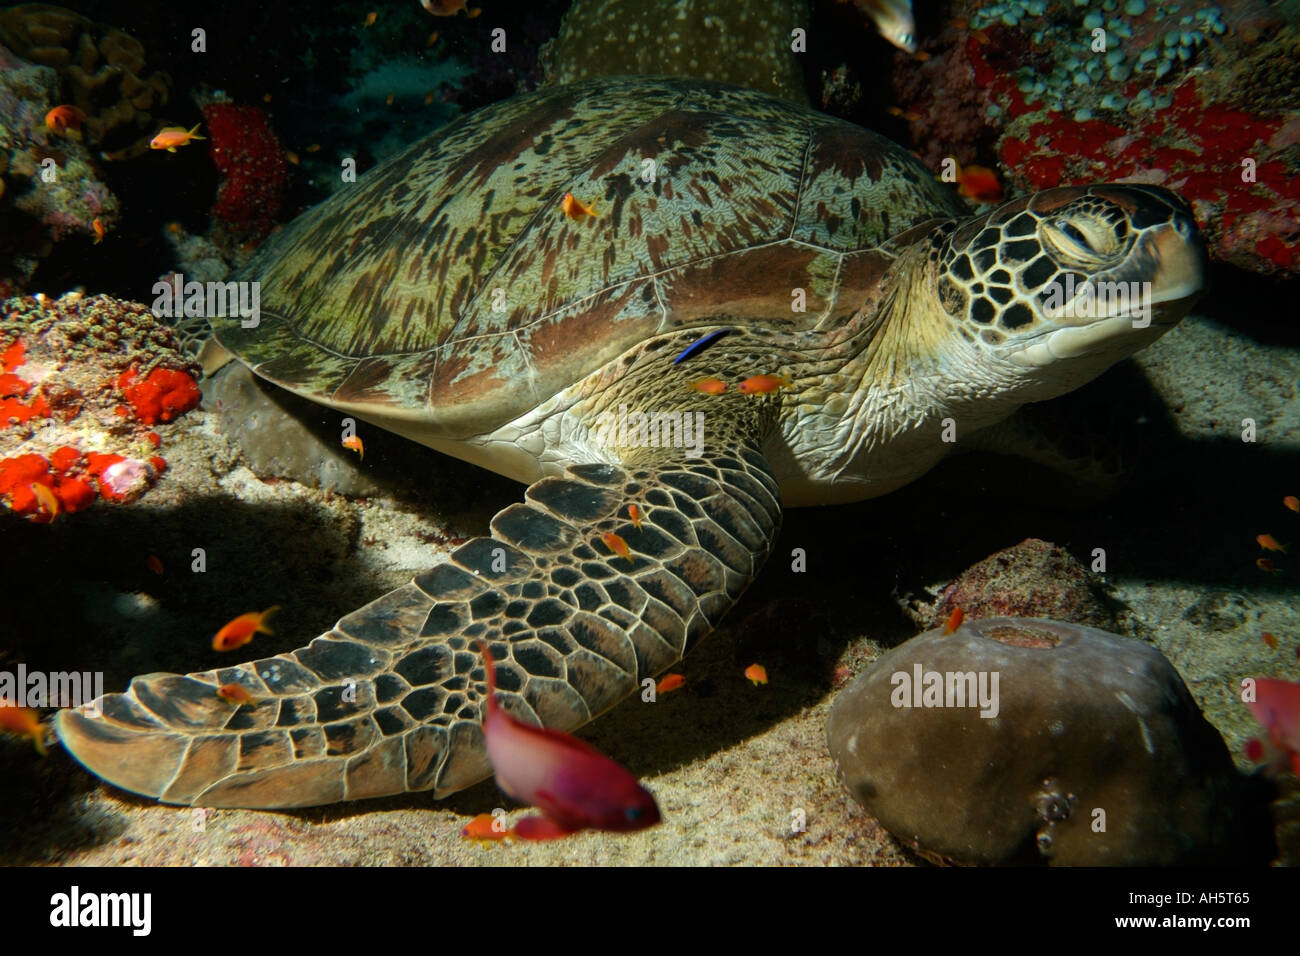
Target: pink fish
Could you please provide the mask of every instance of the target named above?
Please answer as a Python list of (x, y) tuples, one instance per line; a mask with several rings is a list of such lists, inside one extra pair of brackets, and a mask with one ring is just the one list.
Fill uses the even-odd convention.
[[(1268, 731), (1268, 742), (1282, 765), (1289, 762), (1294, 772), (1300, 775), (1300, 683), (1268, 678), (1259, 678), (1256, 682), (1256, 700), (1247, 704), (1259, 724)], [(1264, 751), (1262, 747), (1257, 750), (1261, 757)]]
[(660, 813), (653, 797), (628, 770), (579, 739), (560, 731), (525, 724), (505, 713), (495, 700), (495, 663), (486, 642), (478, 644), (484, 659), (488, 689), (487, 714), (482, 724), (488, 753), (499, 788), (516, 800), (536, 806), (544, 815), (524, 818), (514, 827), (514, 835), (520, 840), (547, 840), (585, 829), (636, 831), (660, 823)]

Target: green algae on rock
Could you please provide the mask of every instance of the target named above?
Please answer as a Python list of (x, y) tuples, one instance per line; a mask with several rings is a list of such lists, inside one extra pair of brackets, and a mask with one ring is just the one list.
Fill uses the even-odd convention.
[(1176, 670), (1158, 651), (1142, 643), (1091, 628), (1036, 618), (992, 618), (966, 623), (948, 636), (934, 629), (888, 652), (839, 694), (828, 717), (828, 746), (847, 791), (901, 841), (932, 859), (966, 864), (1137, 865), (1260, 863), (1272, 858), (1273, 847), (1265, 800), (1253, 797), (1249, 780), (1238, 776), (1223, 740), (1202, 715)]
[(597, 77), (630, 74), (680, 75), (727, 82), (776, 95), (802, 105), (808, 102), (798, 57), (792, 50), (791, 30), (808, 27), (809, 16), (805, 0), (700, 0), (664, 5), (654, 0), (575, 0), (563, 18), (559, 34), (545, 55), (548, 82), (557, 86)]

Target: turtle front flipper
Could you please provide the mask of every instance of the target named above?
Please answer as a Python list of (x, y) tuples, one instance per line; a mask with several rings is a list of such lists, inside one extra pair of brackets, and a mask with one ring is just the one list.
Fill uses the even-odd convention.
[[(781, 520), (777, 482), (756, 446), (748, 444), (693, 459), (653, 460), (633, 471), (600, 463), (570, 467), (565, 477), (544, 478), (527, 489), (526, 502), (503, 509), (491, 522), (492, 537), (474, 539), (407, 585), (342, 618), (333, 629), (293, 653), (192, 675), (152, 674), (135, 678), (124, 693), (106, 695), (84, 708), (60, 712), (56, 729), (65, 746), (85, 767), (114, 785), (170, 803), (220, 807), (297, 807), (432, 789), (440, 797), (471, 785), (491, 774), (481, 730), (485, 673), (472, 641), (485, 639), (497, 660), (498, 700), (514, 717), (568, 731), (600, 715), (680, 658), (737, 600), (767, 557)], [(216, 695), (218, 685), (243, 684), (254, 701), (237, 707)], [(631, 558), (611, 553), (607, 532), (623, 538)], [(629, 503), (641, 511), (639, 530), (627, 516)]]

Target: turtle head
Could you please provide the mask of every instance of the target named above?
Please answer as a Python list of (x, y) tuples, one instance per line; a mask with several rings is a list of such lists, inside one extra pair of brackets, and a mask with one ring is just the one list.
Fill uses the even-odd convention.
[(1152, 342), (1179, 321), (1204, 287), (1205, 248), (1190, 208), (1177, 194), (1158, 187), (1132, 185), (1053, 188), (1003, 205), (985, 215), (930, 233), (930, 281), (941, 308), (963, 339), (987, 355), (1017, 382), (1020, 401), (1034, 401), (1060, 395), (1091, 379), (1113, 363)]

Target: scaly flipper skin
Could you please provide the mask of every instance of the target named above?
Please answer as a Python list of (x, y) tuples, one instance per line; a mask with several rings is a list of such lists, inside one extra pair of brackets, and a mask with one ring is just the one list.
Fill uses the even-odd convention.
[[(495, 515), (491, 538), (477, 538), (453, 552), (450, 560), (340, 620), (334, 629), (296, 652), (234, 667), (183, 676), (159, 673), (135, 678), (125, 692), (102, 697), (102, 718), (67, 709), (58, 715), (58, 733), (68, 750), (91, 771), (117, 786), (171, 803), (219, 807), (296, 807), (427, 790), (440, 798), (491, 775), (480, 725), (485, 675), (471, 642), (482, 637), (496, 654), (500, 704), (516, 718), (565, 731), (580, 727), (638, 689), (639, 683), (677, 662), (733, 605), (765, 561), (781, 521), (778, 488), (753, 439), (711, 445), (700, 458), (686, 459), (680, 450), (652, 449), (629, 469), (597, 464), (570, 467), (565, 478), (546, 478), (529, 487), (525, 501)], [(239, 681), (257, 702), (235, 708), (215, 694), (218, 684)], [(600, 536), (609, 530), (624, 537), (634, 560), (610, 554)], [(627, 518), (626, 504), (637, 502), (643, 516), (640, 531)]]

